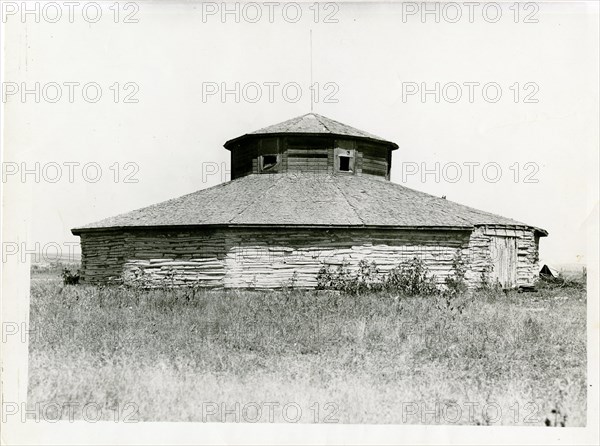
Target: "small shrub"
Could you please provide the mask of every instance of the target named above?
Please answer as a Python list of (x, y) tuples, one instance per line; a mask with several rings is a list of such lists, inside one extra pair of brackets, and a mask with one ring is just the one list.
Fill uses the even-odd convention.
[(361, 260), (358, 265), (358, 269), (355, 274), (343, 265), (339, 266), (334, 270), (330, 267), (323, 266), (320, 270), (317, 277), (317, 289), (329, 289), (341, 291), (347, 294), (354, 295), (362, 294), (373, 291), (381, 291), (382, 285), (380, 272), (375, 262), (370, 263), (365, 260)]
[(80, 275), (80, 273), (78, 269), (75, 273), (72, 273), (69, 269), (65, 268), (64, 268), (61, 275), (63, 280), (63, 284), (68, 285), (74, 285), (79, 283)]
[(366, 260), (361, 260), (358, 265), (359, 269), (351, 285), (352, 291), (357, 294), (362, 294), (371, 291), (380, 291), (382, 287), (381, 277), (380, 272), (375, 262), (368, 263)]
[(498, 280), (499, 279), (492, 280), (491, 276), (492, 268), (490, 265), (486, 265), (481, 273), (480, 278), (479, 285), (477, 289), (479, 291), (488, 292), (494, 295), (502, 291), (502, 286)]
[(320, 290), (330, 289), (335, 290), (340, 290), (342, 287), (343, 278), (349, 273), (346, 269), (345, 271), (343, 266), (338, 266), (336, 270), (331, 266), (322, 266), (318, 273), (317, 278), (317, 289)]
[(468, 290), (468, 286), (465, 279), (467, 268), (460, 252), (457, 252), (453, 258), (452, 269), (452, 274), (445, 279), (445, 283), (446, 287), (443, 292), (440, 300), (436, 304), (438, 310), (450, 313), (452, 317), (463, 313), (468, 301), (465, 295)]
[(298, 277), (297, 271), (294, 271), (291, 277), (286, 281), (282, 283), (281, 290), (282, 295), (286, 297), (286, 299), (290, 299), (289, 298), (296, 290), (297, 285)]
[(439, 291), (433, 276), (429, 275), (429, 271), (421, 259), (414, 257), (415, 258), (402, 263), (390, 271), (384, 281), (384, 288), (389, 291), (396, 291), (406, 296), (427, 295), (437, 294)]
[(287, 286), (287, 288), (292, 291), (296, 289), (296, 287), (298, 280), (298, 275), (297, 271), (294, 271), (291, 278), (289, 280)]
[(370, 292), (388, 291), (397, 293), (405, 296), (432, 295), (439, 293), (434, 277), (430, 275), (428, 270), (421, 259), (415, 258), (402, 263), (394, 268), (386, 275), (382, 275), (375, 262), (368, 263), (365, 259), (359, 262), (357, 271), (354, 273), (343, 265), (339, 266), (335, 269), (323, 266), (317, 275), (317, 289), (328, 289), (337, 290), (349, 295), (360, 295)]
[(452, 266), (452, 274), (445, 279), (446, 290), (446, 294), (452, 296), (456, 296), (464, 294), (467, 290), (469, 288), (465, 279), (467, 268), (459, 250), (454, 256)]

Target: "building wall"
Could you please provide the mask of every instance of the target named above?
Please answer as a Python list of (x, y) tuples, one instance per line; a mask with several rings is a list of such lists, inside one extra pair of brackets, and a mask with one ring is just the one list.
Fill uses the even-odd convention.
[(357, 151), (360, 155), (358, 168), (360, 173), (385, 177), (389, 180), (389, 173), (391, 165), (391, 151), (383, 145), (361, 141), (357, 141)]
[[(290, 172), (333, 173), (338, 171), (336, 164), (336, 151), (342, 149), (352, 151), (354, 160), (352, 174), (361, 175), (372, 175), (389, 178), (391, 162), (391, 150), (388, 144), (349, 138), (314, 136), (298, 136), (250, 138), (240, 142), (231, 148), (231, 175), (233, 179), (250, 174), (266, 174)], [(279, 162), (277, 166), (266, 171), (261, 171), (260, 158), (264, 155), (279, 155)]]
[(538, 277), (539, 241), (533, 230), (517, 229), (510, 229), (491, 227), (478, 227), (473, 232), (470, 238), (468, 250), (470, 254), (470, 266), (467, 278), (472, 284), (493, 278), (494, 256), (498, 255), (492, 248), (494, 238), (503, 237), (516, 238), (516, 274), (518, 286), (533, 286)]
[(375, 261), (381, 271), (386, 272), (400, 263), (416, 256), (422, 259), (441, 284), (451, 271), (453, 258), (456, 252), (467, 246), (469, 232), (460, 231), (359, 230), (307, 230), (255, 231), (231, 231), (227, 237), (227, 254), (225, 260), (227, 272), (224, 283), (225, 287), (238, 287), (275, 288), (291, 284), (298, 286), (311, 288), (317, 285), (317, 274), (323, 265), (339, 266), (344, 265), (351, 270), (356, 270), (361, 260)]
[[(235, 288), (276, 288), (288, 285), (311, 288), (315, 286), (317, 273), (323, 265), (345, 265), (350, 269), (356, 269), (360, 260), (375, 261), (382, 272), (386, 272), (400, 263), (416, 256), (422, 259), (439, 284), (452, 272), (452, 262), (457, 253), (461, 254), (468, 267), (467, 279), (473, 287), (488, 273), (493, 260), (490, 251), (491, 238), (497, 236), (497, 230), (479, 228), (474, 231), (454, 231), (338, 229), (245, 229), (228, 228), (172, 231), (144, 230), (133, 230), (121, 232), (82, 233), (82, 280), (88, 283), (105, 283), (111, 278), (129, 283), (139, 281), (148, 286), (198, 284), (203, 286)], [(518, 262), (517, 269), (519, 285), (531, 285), (537, 274), (537, 243), (531, 231), (520, 231), (518, 235)]]
[(190, 231), (139, 230), (117, 231), (105, 231), (81, 234), (82, 262), (82, 280), (87, 283), (103, 283), (123, 278), (129, 282), (137, 269), (146, 270), (148, 277), (156, 281), (170, 279), (175, 271), (178, 278), (177, 284), (183, 284), (190, 275), (195, 276), (198, 272), (198, 277), (203, 279), (203, 273), (212, 277), (224, 273), (222, 261), (225, 255), (225, 246), (224, 235), (221, 231), (205, 229)]

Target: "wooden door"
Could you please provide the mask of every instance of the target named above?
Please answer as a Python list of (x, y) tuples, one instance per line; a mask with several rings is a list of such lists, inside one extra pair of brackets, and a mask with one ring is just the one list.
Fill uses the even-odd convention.
[(498, 281), (504, 289), (516, 288), (517, 284), (517, 246), (515, 237), (503, 237), (493, 236), (491, 246), (491, 254), (493, 266), (493, 270), (491, 276), (493, 282)]

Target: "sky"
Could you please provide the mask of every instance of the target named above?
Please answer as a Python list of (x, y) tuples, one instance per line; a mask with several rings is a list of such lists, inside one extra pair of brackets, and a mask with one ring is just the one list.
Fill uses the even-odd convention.
[(463, 2), (453, 9), (440, 9), (439, 22), (433, 13), (422, 16), (422, 3), (341, 3), (289, 5), (237, 4), (240, 12), (222, 15), (222, 3), (166, 2), (123, 2), (109, 10), (113, 2), (103, 3), (99, 19), (85, 1), (72, 13), (59, 1), (60, 12), (40, 6), (39, 16), (3, 9), (3, 193), (4, 243), (16, 240), (30, 249), (58, 244), (62, 249), (79, 239), (70, 234), (72, 228), (218, 184), (227, 179), (229, 156), (222, 143), (248, 132), (310, 112), (311, 64), (315, 112), (398, 143), (399, 149), (393, 154), (391, 181), (548, 230), (549, 236), (541, 241), (541, 263), (584, 263), (589, 260), (589, 231), (598, 231), (598, 13), (595, 3), (531, 3), (530, 9), (503, 3), (500, 18), (493, 9), (469, 11)]

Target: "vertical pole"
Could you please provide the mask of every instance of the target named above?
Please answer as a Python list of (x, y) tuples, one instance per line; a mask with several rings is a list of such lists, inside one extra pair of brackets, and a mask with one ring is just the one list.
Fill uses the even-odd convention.
[(313, 87), (313, 60), (312, 39), (312, 28), (310, 31), (310, 86), (309, 90), (310, 98), (310, 106), (311, 114), (313, 111), (313, 97), (314, 93), (312, 89)]

